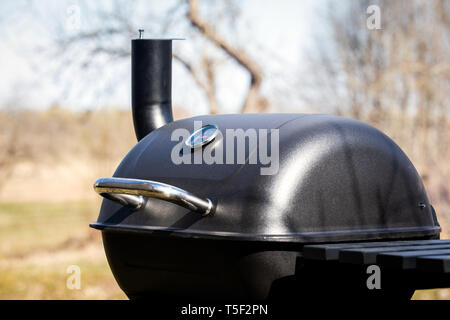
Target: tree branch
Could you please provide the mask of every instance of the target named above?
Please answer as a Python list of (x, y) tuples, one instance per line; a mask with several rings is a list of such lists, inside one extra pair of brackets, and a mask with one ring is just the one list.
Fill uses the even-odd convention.
[[(218, 113), (219, 105), (216, 97), (214, 75), (212, 69), (210, 70), (207, 69), (207, 75), (208, 81), (203, 81), (200, 76), (197, 70), (186, 60), (178, 55), (174, 53), (173, 58), (180, 62), (191, 75), (194, 80), (201, 89), (205, 92), (210, 108), (210, 113), (214, 114)], [(206, 68), (212, 68), (210, 63), (204, 63)], [(203, 57), (203, 61), (207, 61), (207, 58)]]
[(232, 58), (241, 66), (249, 72), (251, 78), (248, 92), (246, 98), (240, 112), (261, 111), (266, 106), (260, 103), (260, 96), (259, 92), (263, 77), (262, 72), (257, 63), (248, 56), (245, 52), (234, 47), (218, 35), (211, 27), (208, 22), (203, 21), (198, 14), (198, 4), (197, 0), (189, 0), (189, 9), (187, 15), (187, 17), (193, 26), (203, 35), (221, 49)]

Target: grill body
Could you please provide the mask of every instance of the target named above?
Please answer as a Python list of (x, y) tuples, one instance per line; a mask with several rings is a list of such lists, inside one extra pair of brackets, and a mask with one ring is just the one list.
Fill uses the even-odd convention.
[[(295, 286), (295, 281), (286, 281), (295, 275), (296, 265), (305, 244), (351, 241), (381, 241), (385, 240), (434, 239), (439, 237), (440, 228), (420, 178), (407, 156), (391, 139), (376, 129), (362, 122), (337, 116), (296, 114), (252, 114), (203, 116), (172, 122), (151, 132), (132, 149), (116, 170), (114, 177), (159, 181), (184, 189), (211, 200), (214, 205), (214, 212), (204, 217), (186, 208), (161, 199), (147, 198), (139, 209), (133, 209), (106, 198), (102, 204), (98, 220), (90, 226), (102, 230), (104, 243), (109, 263), (120, 286), (131, 298), (167, 295), (205, 298), (264, 299), (274, 294), (279, 284), (283, 284), (283, 292), (290, 291), (284, 286)], [(176, 146), (184, 139), (171, 136), (179, 128), (193, 133), (195, 121), (201, 121), (202, 125), (215, 124), (221, 132), (209, 145), (199, 149), (184, 149), (183, 152), (205, 152), (224, 147), (225, 153), (228, 140), (226, 129), (254, 129), (279, 130), (279, 156), (278, 171), (272, 175), (262, 175), (260, 170), (268, 164), (249, 164), (250, 153), (259, 151), (247, 142), (246, 163), (212, 164), (175, 164), (172, 157)], [(234, 153), (238, 152), (236, 143)]]

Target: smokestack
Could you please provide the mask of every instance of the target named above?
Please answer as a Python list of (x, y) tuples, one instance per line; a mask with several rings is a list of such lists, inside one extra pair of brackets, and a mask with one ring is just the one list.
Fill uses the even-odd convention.
[(172, 39), (142, 39), (142, 34), (143, 30), (139, 30), (140, 35), (139, 39), (132, 40), (132, 107), (133, 119), (136, 136), (139, 141), (152, 131), (168, 123), (173, 121), (171, 97), (172, 57)]

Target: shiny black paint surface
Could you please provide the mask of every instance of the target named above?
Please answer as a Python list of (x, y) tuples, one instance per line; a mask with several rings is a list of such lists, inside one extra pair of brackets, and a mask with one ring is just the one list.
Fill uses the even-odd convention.
[[(115, 172), (114, 177), (145, 179), (167, 183), (212, 200), (216, 207), (213, 215), (204, 217), (173, 204), (156, 199), (148, 199), (146, 205), (138, 211), (133, 211), (109, 200), (104, 200), (98, 220), (94, 227), (99, 228), (166, 232), (183, 234), (188, 237), (213, 236), (226, 239), (245, 238), (255, 238), (271, 241), (318, 242), (413, 238), (439, 235), (440, 229), (433, 216), (433, 212), (420, 177), (409, 159), (391, 139), (375, 128), (356, 120), (328, 115), (286, 114), (245, 114), (241, 115), (209, 115), (175, 121), (153, 131), (139, 142), (128, 154)], [(220, 139), (215, 139), (210, 145), (216, 148), (227, 143), (224, 129), (279, 129), (279, 169), (276, 175), (260, 175), (261, 164), (174, 164), (171, 159), (172, 148), (181, 141), (171, 141), (171, 134), (176, 129), (182, 128), (194, 132), (194, 121), (202, 121), (202, 125), (215, 123), (223, 133)]]
[(132, 91), (132, 109), (135, 132), (138, 141), (145, 137), (148, 133), (168, 123), (173, 121), (171, 100), (172, 66), (172, 40), (168, 39), (137, 39), (132, 40), (131, 61), (132, 67), (131, 73), (132, 83), (131, 87)]

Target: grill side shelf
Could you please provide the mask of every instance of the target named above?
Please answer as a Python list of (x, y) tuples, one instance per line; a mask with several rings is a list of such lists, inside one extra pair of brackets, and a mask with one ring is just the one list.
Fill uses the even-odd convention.
[(394, 254), (398, 252), (409, 251), (429, 250), (444, 249), (450, 249), (450, 243), (446, 244), (429, 244), (425, 245), (405, 246), (378, 247), (372, 248), (350, 249), (345, 249), (340, 251), (339, 256), (339, 261), (344, 263), (365, 264), (377, 264), (377, 256), (380, 254), (393, 252)]
[(382, 278), (400, 282), (417, 289), (445, 288), (450, 286), (450, 240), (414, 240), (412, 241), (396, 241), (326, 244), (304, 246), (302, 258), (305, 265), (320, 265), (323, 270), (332, 270), (338, 267), (342, 270), (347, 270), (356, 277), (361, 277), (360, 281), (366, 281), (367, 275), (365, 269), (370, 265), (376, 264), (380, 267)]
[(431, 245), (435, 244), (437, 245), (450, 244), (450, 240), (413, 240), (411, 241), (398, 241), (376, 242), (347, 243), (330, 244), (310, 245), (305, 245), (303, 251), (303, 255), (305, 259), (328, 261), (339, 260), (340, 252), (344, 250), (351, 249), (355, 249), (362, 248), (360, 249), (371, 248), (397, 248), (403, 246), (408, 246)]
[(377, 262), (380, 266), (390, 268), (406, 270), (407, 269), (416, 269), (417, 265), (416, 262), (417, 258), (427, 256), (450, 255), (450, 249), (434, 250), (436, 249), (427, 249), (429, 250), (409, 251), (389, 253), (380, 253), (377, 257)]

